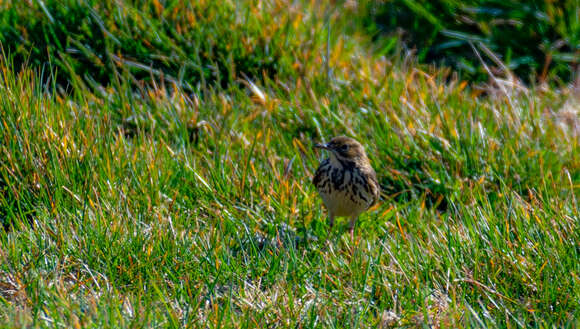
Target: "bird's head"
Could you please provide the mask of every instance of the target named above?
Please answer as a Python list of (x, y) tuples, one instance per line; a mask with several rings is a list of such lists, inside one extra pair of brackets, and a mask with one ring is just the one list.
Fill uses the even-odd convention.
[(366, 159), (366, 154), (363, 147), (359, 142), (354, 139), (347, 137), (343, 136), (339, 136), (331, 139), (328, 143), (324, 144), (315, 144), (315, 147), (323, 149), (330, 151), (332, 155), (339, 159), (354, 161), (361, 159)]

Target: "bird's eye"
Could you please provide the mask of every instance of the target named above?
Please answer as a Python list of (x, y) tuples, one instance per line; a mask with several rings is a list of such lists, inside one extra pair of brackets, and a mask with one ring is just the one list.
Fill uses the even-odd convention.
[(344, 145), (340, 147), (340, 150), (343, 151), (347, 151), (349, 147), (348, 145)]

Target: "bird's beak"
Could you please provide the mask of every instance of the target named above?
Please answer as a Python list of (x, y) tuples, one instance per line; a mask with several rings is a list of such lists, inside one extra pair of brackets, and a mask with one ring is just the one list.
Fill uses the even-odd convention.
[(318, 143), (314, 145), (315, 148), (319, 148), (329, 150), (330, 148), (329, 149), (328, 144), (322, 144)]

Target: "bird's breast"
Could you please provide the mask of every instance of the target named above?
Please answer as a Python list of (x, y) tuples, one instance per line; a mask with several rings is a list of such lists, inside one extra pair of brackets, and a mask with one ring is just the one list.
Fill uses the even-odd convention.
[(333, 166), (330, 162), (321, 164), (317, 171), (313, 181), (326, 207), (336, 216), (355, 216), (368, 209), (373, 202), (373, 196), (367, 180), (361, 171), (354, 167)]

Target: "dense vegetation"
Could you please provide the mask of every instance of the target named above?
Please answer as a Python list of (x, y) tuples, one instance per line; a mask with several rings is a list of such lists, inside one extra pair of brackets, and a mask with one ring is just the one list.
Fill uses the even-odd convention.
[[(241, 72), (249, 76), (265, 74), (271, 75), (289, 69), (290, 50), (297, 47), (288, 24), (278, 26), (270, 12), (261, 12), (258, 8), (217, 1), (167, 1), (164, 6), (158, 1), (146, 1), (49, 0), (33, 2), (17, 1), (8, 3), (0, 13), (0, 35), (5, 52), (12, 54), (15, 66), (58, 67), (61, 84), (72, 83), (77, 76), (92, 84), (113, 84), (116, 74), (126, 73), (135, 79), (141, 81), (150, 77), (162, 76), (188, 90), (194, 90), (199, 83), (226, 83), (236, 79)], [(267, 34), (263, 29), (264, 23), (269, 27)]]
[[(463, 78), (486, 80), (489, 76), (488, 72), (481, 66), (482, 61), (497, 69), (496, 74), (503, 75), (498, 59), (517, 75), (528, 82), (543, 82), (557, 80), (566, 82), (572, 80), (580, 61), (580, 18), (579, 14), (580, 2), (576, 0), (555, 1), (535, 0), (526, 1), (514, 0), (470, 0), (466, 1), (444, 0), (408, 0), (374, 1), (363, 1), (367, 9), (362, 11), (364, 24), (375, 36), (390, 39), (384, 42), (387, 52), (389, 46), (402, 39), (408, 47), (416, 50), (418, 60), (451, 66), (461, 72)], [(492, 55), (479, 58), (476, 53), (477, 50)], [(469, 44), (475, 45), (476, 51)]]
[[(405, 45), (397, 44), (385, 51), (388, 41), (372, 40), (360, 15), (368, 4), (351, 2), (338, 5), (286, 1), (200, 2), (47, 0), (3, 3), (0, 28), (5, 55), (0, 66), (0, 326), (13, 327), (363, 327), (385, 326), (434, 327), (574, 327), (580, 323), (580, 237), (578, 203), (580, 184), (580, 128), (578, 91), (560, 84), (559, 89), (527, 87), (514, 81), (488, 77), (488, 83), (471, 86), (448, 69), (425, 66), (401, 52)], [(351, 242), (342, 222), (329, 233), (323, 207), (309, 180), (323, 154), (314, 153), (312, 143), (340, 134), (353, 136), (365, 144), (384, 190), (382, 202), (362, 217)]]
[[(313, 32), (308, 24), (279, 20), (286, 8), (280, 5), (273, 14), (256, 6), (247, 6), (245, 2), (194, 1), (140, 1), (48, 0), (37, 1), (10, 1), (0, 5), (0, 38), (5, 51), (13, 55), (15, 67), (26, 65), (37, 67), (56, 66), (60, 71), (59, 77), (64, 84), (77, 76), (92, 84), (110, 84), (117, 73), (127, 71), (139, 81), (161, 75), (191, 91), (200, 83), (217, 82), (223, 85), (240, 77), (240, 73), (251, 76), (290, 74), (292, 65), (310, 60), (295, 58)], [(490, 75), (480, 63), (488, 64), (496, 74), (505, 75), (503, 64), (526, 82), (570, 82), (580, 61), (580, 25), (578, 0), (555, 1), (479, 0), (462, 1), (448, 0), (395, 0), (387, 1), (367, 0), (357, 2), (347, 1), (338, 5), (326, 15), (342, 16), (351, 28), (374, 36), (379, 53), (392, 55), (400, 45), (416, 50), (418, 61), (449, 65), (458, 71), (463, 79), (485, 81)]]

